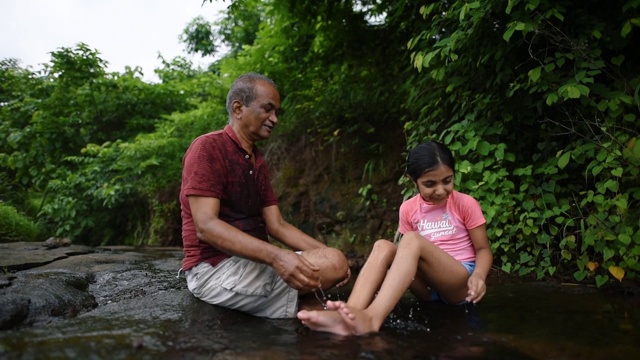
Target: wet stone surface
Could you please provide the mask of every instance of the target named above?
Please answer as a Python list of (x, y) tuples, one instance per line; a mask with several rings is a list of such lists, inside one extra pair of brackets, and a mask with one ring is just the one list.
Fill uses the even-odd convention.
[[(67, 247), (50, 249), (63, 254), (45, 254), (46, 261), (24, 252), (44, 250), (31, 244), (13, 245), (10, 259), (0, 252), (0, 269), (10, 262), (14, 268), (0, 277), (0, 359), (370, 359), (580, 359), (630, 359), (640, 352), (640, 300), (638, 296), (606, 293), (589, 287), (519, 282), (492, 277), (487, 297), (477, 306), (451, 306), (438, 303), (419, 303), (409, 296), (403, 298), (378, 334), (348, 338), (310, 331), (295, 320), (267, 320), (206, 304), (194, 298), (187, 290), (184, 278), (176, 277), (183, 256), (179, 248), (136, 249), (124, 247), (100, 249)], [(330, 299), (346, 299), (349, 290), (326, 292)], [(21, 252), (27, 260), (22, 265), (18, 259)]]

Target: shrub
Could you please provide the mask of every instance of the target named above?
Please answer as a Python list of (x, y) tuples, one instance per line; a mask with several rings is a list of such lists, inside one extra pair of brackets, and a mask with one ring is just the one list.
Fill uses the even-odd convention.
[(35, 241), (38, 239), (39, 231), (37, 224), (31, 219), (18, 212), (14, 207), (6, 203), (0, 202), (0, 242), (31, 241)]

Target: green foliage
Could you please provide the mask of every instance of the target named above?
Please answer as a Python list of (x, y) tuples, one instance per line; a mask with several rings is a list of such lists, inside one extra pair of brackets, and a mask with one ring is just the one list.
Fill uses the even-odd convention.
[[(429, 28), (409, 42), (414, 67), (424, 75), (419, 86), (431, 89), (430, 96), (412, 99), (424, 105), (421, 120), (406, 124), (410, 145), (430, 136), (440, 138), (452, 148), (460, 160), (459, 187), (475, 196), (483, 205), (489, 225), (489, 233), (497, 262), (503, 270), (521, 275), (534, 274), (537, 278), (574, 273), (574, 280), (581, 281), (591, 277), (598, 287), (607, 284), (610, 273), (620, 280), (624, 274), (631, 279), (638, 277), (640, 248), (638, 153), (638, 89), (640, 82), (637, 47), (632, 39), (634, 30), (625, 25), (637, 23), (639, 1), (628, 1), (614, 4), (590, 3), (577, 7), (570, 1), (513, 0), (506, 3), (499, 1), (478, 2), (456, 1), (450, 3), (434, 2), (422, 7), (421, 12), (430, 22)], [(588, 263), (600, 263), (601, 267), (587, 268)]]
[[(202, 102), (213, 98), (219, 103), (219, 82), (191, 70), (191, 64), (179, 58), (167, 63), (159, 71), (163, 84), (143, 83), (139, 69), (128, 69), (122, 74), (107, 74), (103, 68), (105, 63), (94, 50), (81, 43), (75, 49), (62, 48), (52, 53), (52, 65), (46, 65), (42, 72), (36, 74), (20, 68), (15, 62), (5, 60), (0, 68), (3, 86), (3, 102), (0, 107), (0, 136), (8, 140), (1, 145), (0, 164), (8, 184), (1, 189), (2, 198), (18, 206), (24, 201), (18, 196), (9, 196), (15, 191), (24, 198), (40, 198), (36, 216), (51, 235), (68, 237), (87, 244), (136, 243), (149, 240), (149, 231), (163, 232), (143, 224), (163, 222), (155, 218), (159, 213), (166, 217), (167, 200), (175, 208), (180, 179), (180, 160), (190, 141), (211, 123), (211, 119), (203, 119), (198, 115), (205, 113), (212, 116), (227, 118), (221, 107), (205, 107), (194, 115), (188, 112)], [(184, 120), (184, 116), (194, 116), (199, 122)], [(171, 113), (185, 114), (171, 119)], [(161, 240), (171, 237), (165, 234)]]
[[(90, 244), (180, 243), (178, 191), (182, 156), (191, 141), (198, 135), (223, 127), (226, 122), (225, 95), (231, 81), (242, 72), (257, 71), (273, 78), (279, 87), (285, 112), (279, 120), (277, 140), (265, 145), (283, 153), (291, 141), (321, 144), (342, 158), (339, 179), (353, 188), (353, 203), (363, 217), (379, 217), (400, 204), (388, 204), (383, 177), (399, 172), (398, 153), (427, 139), (440, 139), (453, 150), (458, 160), (456, 187), (481, 201), (497, 265), (506, 272), (539, 278), (562, 277), (609, 287), (615, 280), (638, 279), (640, 248), (640, 129), (640, 54), (637, 46), (640, 0), (627, 0), (614, 3), (535, 0), (427, 1), (420, 4), (387, 0), (302, 2), (290, 0), (237, 0), (230, 3), (226, 16), (212, 23), (196, 18), (181, 35), (189, 51), (211, 56), (223, 47), (231, 50), (204, 72), (182, 57), (163, 61), (158, 84), (144, 83), (139, 68), (107, 74), (104, 60), (85, 44), (53, 51), (51, 62), (38, 72), (21, 68), (16, 60), (0, 60), (0, 200), (12, 219), (30, 216), (46, 233)], [(291, 167), (283, 177), (297, 180), (301, 169)], [(403, 176), (405, 198), (414, 192)], [(324, 171), (302, 163), (302, 169), (317, 173)], [(348, 231), (349, 244), (357, 241)], [(344, 179), (354, 174), (351, 184)]]
[[(160, 115), (188, 108), (185, 97), (176, 89), (143, 83), (135, 69), (120, 75), (108, 75), (103, 70), (104, 62), (97, 53), (80, 43), (76, 49), (63, 48), (52, 53), (52, 65), (46, 67), (43, 76), (22, 77), (22, 82), (12, 81), (13, 86), (20, 88), (33, 84), (38, 91), (34, 93), (18, 93), (7, 101), (8, 105), (2, 107), (3, 124), (0, 128), (0, 134), (8, 140), (2, 148), (3, 155), (0, 159), (0, 165), (13, 171), (17, 183), (42, 191), (51, 177), (59, 170), (55, 166), (68, 156), (77, 154), (85, 145), (92, 143), (100, 144), (109, 141), (132, 138), (140, 132), (152, 131)], [(12, 68), (4, 70), (8, 76), (21, 72)]]
[(200, 16), (198, 16), (190, 22), (184, 30), (179, 39), (186, 45), (188, 53), (198, 53), (203, 56), (216, 55), (218, 48), (216, 34), (213, 30), (213, 25)]
[[(262, 21), (251, 41), (242, 40), (243, 51), (236, 56), (223, 59), (220, 64), (221, 73), (229, 74), (230, 79), (241, 73), (252, 71), (262, 72), (275, 80), (283, 96), (283, 107), (286, 112), (279, 126), (282, 132), (304, 134), (330, 142), (340, 136), (350, 136), (356, 141), (364, 141), (363, 146), (369, 146), (367, 139), (398, 124), (405, 112), (402, 108), (406, 93), (401, 87), (410, 70), (403, 61), (389, 61), (389, 59), (399, 59), (407, 52), (403, 45), (409, 36), (407, 32), (366, 21), (367, 13), (356, 9), (351, 1), (308, 3), (285, 0), (253, 1), (235, 1), (229, 10), (228, 20), (242, 18), (246, 12), (260, 14)], [(385, 2), (389, 11), (395, 11), (394, 2)], [(227, 40), (233, 37), (223, 36)]]
[(230, 3), (227, 11), (227, 15), (212, 25), (217, 29), (211, 34), (211, 38), (218, 39), (229, 47), (229, 51), (226, 57), (231, 58), (235, 58), (243, 51), (245, 46), (249, 46), (253, 44), (256, 39), (258, 32), (264, 21), (266, 13), (270, 11), (271, 5), (268, 1), (254, 0), (235, 0)]
[(27, 241), (34, 241), (38, 240), (39, 230), (38, 226), (28, 217), (20, 213), (12, 206), (0, 201), (0, 243), (4, 242)]
[[(131, 141), (106, 142), (102, 145), (90, 144), (83, 148), (80, 155), (65, 158), (65, 162), (78, 171), (68, 172), (49, 183), (50, 191), (56, 194), (56, 198), (46, 204), (42, 211), (57, 225), (56, 234), (82, 239), (100, 244), (125, 242), (134, 244), (149, 243), (163, 243), (180, 235), (164, 233), (179, 212), (178, 195), (181, 170), (181, 158), (192, 139), (201, 134), (210, 131), (212, 126), (223, 127), (227, 119), (220, 105), (172, 115), (159, 123), (155, 132), (139, 135)], [(79, 199), (76, 194), (85, 195)]]

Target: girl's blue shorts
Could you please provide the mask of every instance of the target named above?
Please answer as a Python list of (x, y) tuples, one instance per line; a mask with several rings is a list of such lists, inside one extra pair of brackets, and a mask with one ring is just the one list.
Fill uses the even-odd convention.
[[(475, 261), (472, 261), (468, 262), (461, 262), (461, 263), (468, 271), (470, 275), (472, 274), (475, 268)], [(444, 302), (446, 302), (440, 296), (435, 289), (431, 288), (431, 299), (432, 301), (436, 301), (440, 300)], [(462, 304), (466, 302), (466, 301), (462, 303), (460, 304)]]

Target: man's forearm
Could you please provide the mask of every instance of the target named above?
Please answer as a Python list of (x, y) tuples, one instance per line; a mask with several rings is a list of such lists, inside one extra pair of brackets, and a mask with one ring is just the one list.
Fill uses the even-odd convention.
[(284, 223), (279, 229), (269, 231), (270, 235), (288, 247), (296, 251), (303, 251), (326, 247), (326, 244), (325, 244), (306, 234), (294, 226), (288, 223)]
[(207, 243), (228, 254), (241, 257), (266, 264), (271, 264), (277, 251), (282, 250), (272, 244), (252, 236), (236, 228), (221, 220), (212, 221), (204, 230), (198, 233), (199, 239)]

